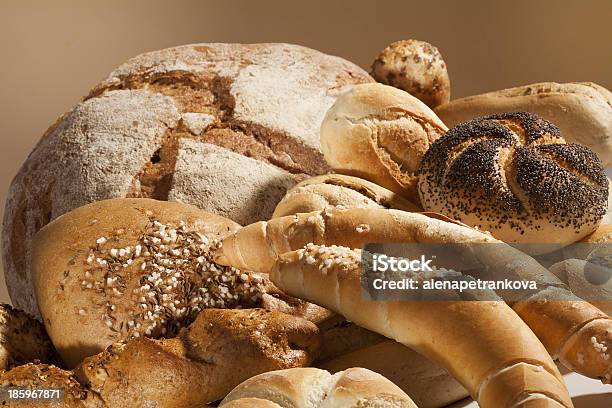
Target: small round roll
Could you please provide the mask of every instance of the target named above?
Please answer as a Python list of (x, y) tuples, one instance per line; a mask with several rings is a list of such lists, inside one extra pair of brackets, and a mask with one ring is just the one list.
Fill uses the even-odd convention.
[(372, 64), (371, 75), (378, 82), (404, 90), (422, 101), (432, 109), (439, 105), (449, 102), (451, 90), (449, 77), (446, 64), (437, 48), (429, 43), (413, 39), (392, 42), (378, 56)]
[(448, 131), (446, 135), (435, 142), (423, 158), (419, 172), (419, 193), (424, 210), (441, 213), (471, 226), (491, 232), (494, 237), (509, 243), (532, 243), (569, 244), (577, 241), (594, 231), (600, 223), (607, 210), (608, 182), (599, 159), (588, 147), (578, 144), (567, 144), (555, 125), (533, 114), (522, 112), (492, 115), (460, 124)]
[(256, 398), (270, 401), (284, 407), (290, 406), (297, 407), (344, 408), (350, 407), (369, 408), (416, 408), (410, 397), (389, 380), (379, 374), (363, 368), (351, 368), (332, 375), (325, 370), (308, 367), (273, 371), (255, 376), (245, 381), (232, 390), (221, 403), (220, 407), (229, 407), (232, 401), (248, 398)]
[(321, 143), (324, 156), (328, 164), (338, 173), (360, 177), (375, 183), (405, 197), (416, 204), (420, 201), (417, 192), (418, 169), (421, 159), (432, 143), (442, 135), (447, 129), (441, 120), (421, 101), (407, 93), (396, 88), (379, 84), (364, 84), (352, 87), (350, 91), (340, 96), (327, 113), (321, 125)]

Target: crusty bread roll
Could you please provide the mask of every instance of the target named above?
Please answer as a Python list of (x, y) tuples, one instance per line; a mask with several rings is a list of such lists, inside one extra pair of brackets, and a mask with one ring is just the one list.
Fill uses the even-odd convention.
[(38, 315), (30, 278), (31, 240), (35, 233), (50, 221), (75, 208), (94, 201), (120, 197), (141, 197), (185, 202), (243, 224), (269, 218), (276, 204), (290, 187), (307, 176), (326, 173), (328, 169), (320, 149), (319, 127), (325, 113), (337, 96), (353, 84), (373, 81), (365, 71), (349, 61), (292, 44), (213, 44), (186, 45), (142, 54), (119, 66), (78, 104), (49, 128), (16, 175), (7, 196), (2, 235), (4, 271), (13, 304), (34, 315)]
[[(56, 219), (37, 234), (34, 244), (32, 273), (39, 307), (47, 330), (60, 355), (69, 367), (73, 367), (85, 357), (99, 352), (115, 341), (133, 337), (170, 337), (189, 324), (201, 310), (210, 307), (223, 308), (263, 306), (306, 315), (313, 319), (321, 308), (310, 307), (303, 301), (286, 302), (276, 292), (265, 275), (242, 271), (214, 264), (211, 253), (224, 236), (239, 229), (239, 225), (232, 221), (185, 204), (144, 199), (113, 199), (92, 203), (72, 211)], [(269, 291), (272, 296), (261, 297)]]
[(351, 90), (340, 96), (326, 114), (321, 126), (321, 143), (325, 160), (336, 172), (364, 178), (403, 196), (413, 202), (418, 203), (417, 184), (417, 173), (421, 159), (431, 144), (448, 129), (441, 120), (423, 103), (409, 94), (399, 89), (379, 84), (355, 85)]
[(141, 338), (114, 344), (101, 353), (86, 359), (76, 370), (77, 376), (82, 383), (98, 394), (108, 407), (137, 408), (151, 406), (158, 406), (166, 408), (189, 408), (222, 399), (233, 387), (254, 375), (273, 370), (303, 366), (311, 363), (321, 341), (317, 327), (304, 319), (279, 312), (260, 309), (229, 310), (225, 309), (208, 309), (201, 312), (193, 323), (175, 338), (157, 340)]
[(436, 47), (424, 41), (411, 39), (393, 42), (382, 51), (372, 64), (371, 75), (378, 82), (404, 90), (422, 101), (432, 109), (439, 105), (449, 102), (451, 90), (449, 77), (446, 65), (440, 53)]
[(277, 217), (294, 214), (334, 208), (394, 208), (409, 211), (418, 211), (419, 207), (395, 193), (366, 180), (356, 177), (338, 174), (328, 174), (307, 179), (293, 187), (278, 204), (272, 216)]
[(358, 325), (399, 341), (441, 364), (463, 384), (483, 408), (515, 408), (518, 400), (531, 395), (544, 395), (566, 407), (573, 407), (560, 373), (546, 350), (534, 334), (505, 303), (497, 301), (385, 301), (365, 300), (362, 295), (361, 274), (362, 267), (360, 251), (338, 246), (329, 247), (310, 244), (300, 250), (282, 254), (271, 275), (271, 279), (286, 292), (313, 302), (341, 314)]
[(509, 243), (569, 244), (578, 241), (596, 229), (607, 210), (608, 182), (599, 159), (587, 146), (575, 144), (566, 144), (558, 128), (549, 122), (532, 114), (522, 112), (493, 115), (477, 119), (457, 125), (434, 143), (423, 158), (419, 172), (419, 193), (423, 208), (427, 211), (438, 212), (477, 228), (491, 232), (496, 238)]
[(557, 125), (568, 142), (585, 144), (597, 154), (605, 166), (612, 166), (612, 93), (605, 88), (593, 83), (563, 83), (546, 82), (528, 85), (457, 99), (437, 107), (436, 112), (449, 127), (477, 117), (497, 113), (524, 111), (536, 114)]
[(7, 370), (13, 367), (25, 364), (36, 360), (43, 363), (54, 363), (57, 358), (55, 350), (42, 324), (38, 321), (23, 311), (14, 308), (6, 304), (0, 304), (0, 370)]
[(96, 394), (88, 390), (77, 381), (72, 372), (64, 370), (53, 365), (28, 363), (24, 365), (18, 366), (8, 371), (0, 371), (0, 387), (23, 387), (31, 389), (50, 388), (62, 388), (64, 392), (64, 401), (43, 403), (40, 401), (11, 401), (7, 399), (0, 400), (0, 405), (17, 408), (110, 408), (105, 405)]
[[(576, 372), (610, 383), (612, 379), (612, 360), (609, 350), (612, 350), (612, 318), (588, 303), (572, 294), (560, 280), (532, 258), (512, 247), (476, 230), (441, 219), (432, 218), (425, 215), (394, 210), (368, 209), (337, 209), (277, 218), (267, 222), (254, 223), (225, 238), (215, 258), (221, 264), (264, 271), (272, 269), (281, 254), (298, 249), (309, 243), (345, 246), (351, 248), (360, 248), (367, 243), (496, 243), (490, 246), (480, 245), (479, 262), (493, 267), (481, 270), (481, 279), (505, 277), (511, 280), (535, 281), (542, 290), (536, 293), (527, 292), (516, 302), (517, 292), (500, 293), (501, 297), (512, 298), (512, 308), (528, 325), (543, 343), (551, 355)], [(593, 337), (600, 346), (594, 347)]]
[(339, 327), (323, 330), (324, 337), (321, 351), (314, 365), (334, 373), (356, 366), (366, 368), (382, 375), (391, 381), (408, 394), (419, 408), (441, 408), (469, 396), (467, 390), (459, 383), (443, 368), (439, 365), (398, 342), (389, 339), (351, 323), (345, 323)]
[(261, 374), (245, 381), (232, 390), (221, 403), (219, 407), (243, 407), (239, 405), (230, 405), (231, 402), (247, 398), (257, 398), (273, 402), (283, 407), (312, 408), (416, 408), (410, 397), (391, 382), (379, 374), (363, 368), (351, 368), (333, 375), (324, 370), (313, 368), (293, 368), (295, 369), (280, 370)]
[(259, 398), (238, 398), (240, 399), (233, 400), (223, 405), (224, 408), (284, 408), (279, 405), (271, 401)]

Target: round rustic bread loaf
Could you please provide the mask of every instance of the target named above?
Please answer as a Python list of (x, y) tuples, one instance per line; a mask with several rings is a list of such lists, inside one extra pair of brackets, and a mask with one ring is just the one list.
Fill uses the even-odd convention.
[(13, 181), (8, 195), (3, 226), (3, 258), (7, 284), (13, 304), (37, 316), (29, 275), (32, 235), (49, 221), (74, 208), (93, 201), (118, 197), (145, 197), (183, 201), (244, 224), (269, 217), (287, 189), (306, 176), (325, 173), (328, 168), (320, 151), (319, 128), (322, 118), (337, 96), (352, 84), (373, 81), (366, 72), (349, 62), (303, 47), (285, 44), (198, 44), (167, 49), (137, 56), (115, 70), (80, 103), (50, 127), (28, 158)]
[(523, 112), (492, 115), (460, 124), (450, 130), (433, 144), (421, 162), (419, 185), (419, 192), (424, 210), (438, 212), (477, 228), (491, 232), (494, 237), (509, 243), (537, 243), (568, 244), (579, 240), (595, 230), (606, 213), (608, 196), (608, 182), (599, 159), (589, 148), (583, 145), (565, 143), (558, 128), (549, 122), (533, 114)]
[(315, 319), (310, 315), (324, 309), (294, 299), (296, 304), (283, 304), (283, 298), (272, 296), (273, 301), (264, 296), (275, 289), (267, 279), (267, 275), (243, 271), (218, 265), (211, 259), (222, 238), (238, 229), (239, 225), (229, 219), (203, 211), (191, 205), (147, 199), (132, 199), (120, 198), (94, 202), (64, 214), (40, 230), (33, 243), (32, 277), (40, 311), (49, 335), (63, 360), (72, 368), (85, 357), (99, 352), (115, 341), (136, 337), (170, 337), (192, 322), (200, 311), (206, 308), (265, 307), (281, 309)]
[(56, 355), (55, 350), (42, 324), (31, 316), (20, 310), (13, 308), (9, 305), (5, 304), (0, 304), (0, 370), (7, 370), (13, 367), (31, 362), (36, 360), (45, 363), (53, 363), (56, 359)]

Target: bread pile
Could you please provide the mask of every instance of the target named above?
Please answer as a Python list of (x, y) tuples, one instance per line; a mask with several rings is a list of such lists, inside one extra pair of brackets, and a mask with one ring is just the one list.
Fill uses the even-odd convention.
[[(439, 51), (428, 43), (411, 40), (390, 44), (372, 64), (372, 78), (351, 63), (304, 48), (285, 44), (234, 45), (212, 44), (189, 45), (140, 55), (117, 69), (45, 134), (11, 185), (3, 229), (3, 258), (12, 301), (43, 322), (8, 306), (0, 308), (0, 387), (63, 387), (65, 399), (44, 406), (98, 408), (292, 407), (439, 408), (469, 395), (484, 408), (573, 407), (555, 359), (573, 371), (612, 383), (612, 329), (607, 286), (594, 284), (584, 265), (598, 254), (570, 244), (578, 242), (594, 245), (611, 242), (610, 226), (601, 223), (608, 210), (609, 188), (603, 167), (612, 162), (609, 91), (592, 84), (534, 85), (451, 102), (449, 76)], [(536, 281), (539, 291), (500, 291), (485, 301), (446, 300), (396, 301), (366, 300), (362, 295), (363, 246), (368, 243), (493, 244), (477, 256), (508, 278)], [(556, 244), (528, 254), (511, 244)]]

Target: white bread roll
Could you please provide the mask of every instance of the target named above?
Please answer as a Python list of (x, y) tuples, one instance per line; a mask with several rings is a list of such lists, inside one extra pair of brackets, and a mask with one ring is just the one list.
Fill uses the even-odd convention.
[[(365, 209), (339, 209), (277, 218), (267, 222), (254, 223), (225, 238), (215, 258), (220, 263), (242, 268), (267, 271), (273, 268), (280, 255), (300, 248), (309, 243), (345, 246), (351, 248), (360, 248), (367, 243), (491, 243), (496, 245), (480, 246), (481, 264), (493, 266), (494, 278), (501, 276), (514, 280), (535, 281), (543, 291), (525, 294), (520, 300), (511, 303), (514, 310), (528, 325), (543, 343), (551, 355), (576, 372), (611, 383), (612, 376), (612, 318), (587, 302), (573, 295), (560, 280), (535, 260), (514, 248), (474, 229), (445, 220), (432, 218), (426, 215), (395, 210)], [(593, 338), (603, 347), (594, 347)], [(516, 301), (516, 292), (511, 292), (512, 298)]]
[(444, 366), (464, 386), (483, 408), (506, 408), (517, 407), (517, 401), (531, 395), (544, 395), (566, 407), (573, 407), (560, 373), (546, 350), (533, 333), (503, 301), (376, 301), (363, 298), (361, 280), (361, 251), (337, 246), (328, 247), (310, 244), (300, 250), (282, 254), (271, 275), (271, 280), (290, 294), (306, 299), (341, 314), (358, 325), (386, 336), (412, 348)]
[(608, 182), (599, 159), (587, 146), (575, 144), (566, 144), (558, 128), (549, 122), (532, 114), (523, 112), (500, 114), (476, 119), (457, 125), (434, 143), (423, 158), (419, 172), (419, 193), (423, 208), (427, 211), (438, 212), (467, 224), (492, 233), (497, 238), (507, 243), (544, 244), (568, 244), (578, 241), (596, 229), (607, 210)]
[(360, 178), (338, 174), (328, 174), (306, 179), (293, 187), (278, 204), (271, 218), (300, 213), (336, 208), (394, 208), (409, 211), (418, 211), (419, 207), (399, 195), (376, 184)]
[(333, 375), (324, 370), (313, 368), (296, 368), (265, 373), (248, 379), (231, 391), (221, 403), (219, 407), (243, 407), (239, 405), (229, 405), (234, 401), (239, 401), (245, 398), (256, 398), (271, 401), (283, 407), (300, 408), (417, 408), (410, 398), (394, 384), (379, 374), (363, 368), (351, 368)]
[(585, 144), (595, 152), (606, 167), (612, 166), (612, 93), (604, 87), (589, 82), (577, 83), (563, 83), (545, 82), (516, 87), (458, 99), (437, 107), (436, 112), (449, 127), (474, 118), (496, 113), (523, 111), (534, 113), (553, 123), (560, 128), (567, 142)]
[(449, 77), (446, 65), (440, 53), (436, 47), (424, 41), (409, 39), (394, 42), (387, 46), (378, 56), (372, 64), (371, 75), (378, 82), (404, 90), (422, 101), (432, 109), (439, 105), (449, 103), (451, 90)]
[(350, 91), (340, 96), (326, 114), (321, 126), (321, 146), (326, 161), (336, 172), (364, 178), (405, 197), (413, 202), (418, 203), (418, 196), (416, 187), (418, 170), (421, 159), (431, 144), (447, 130), (441, 120), (422, 102), (404, 91), (392, 87), (379, 84), (364, 84), (352, 87)]

